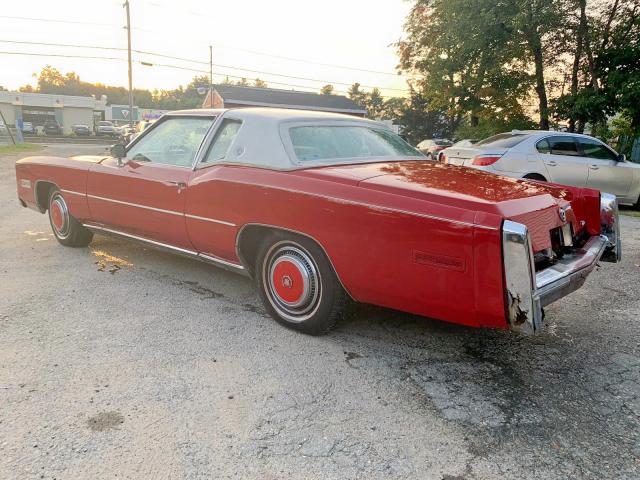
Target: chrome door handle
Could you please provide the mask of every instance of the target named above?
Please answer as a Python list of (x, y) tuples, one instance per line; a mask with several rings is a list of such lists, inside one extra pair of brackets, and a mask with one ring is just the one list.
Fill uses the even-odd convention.
[(557, 162), (553, 161), (548, 161), (550, 162), (546, 162), (546, 165), (551, 166), (557, 166)]
[(590, 165), (589, 169), (590, 168), (592, 170), (598, 170), (599, 168), (599, 166), (595, 165)]
[(185, 182), (175, 181), (166, 181), (165, 184), (171, 186), (176, 186), (178, 190), (178, 194), (179, 193), (185, 189), (186, 189), (186, 184)]

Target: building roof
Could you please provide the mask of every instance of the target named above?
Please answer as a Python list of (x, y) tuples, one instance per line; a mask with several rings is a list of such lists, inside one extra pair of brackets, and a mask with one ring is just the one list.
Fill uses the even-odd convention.
[(89, 108), (96, 110), (105, 110), (106, 98), (97, 99), (93, 97), (75, 96), (52, 94), (48, 94), (25, 92), (0, 91), (0, 103), (9, 103), (15, 105), (19, 105), (39, 107), (66, 107)]
[(266, 88), (251, 87), (222, 84), (214, 85), (215, 90), (221, 96), (225, 103), (231, 103), (241, 105), (245, 105), (269, 107), (283, 107), (297, 109), (310, 109), (326, 111), (364, 114), (366, 111), (352, 100), (344, 96), (338, 95), (328, 95), (289, 90)]

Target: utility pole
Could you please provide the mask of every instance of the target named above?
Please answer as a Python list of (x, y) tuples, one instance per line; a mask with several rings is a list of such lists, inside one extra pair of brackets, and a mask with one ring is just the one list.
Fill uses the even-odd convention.
[(123, 6), (126, 10), (127, 30), (128, 52), (128, 76), (129, 98), (129, 124), (132, 129), (133, 127), (134, 120), (133, 117), (133, 100), (132, 77), (132, 65), (131, 42), (131, 32), (130, 15), (129, 0), (125, 0)]
[(210, 52), (210, 61), (209, 82), (209, 90), (210, 108), (213, 108), (213, 82), (212, 69), (213, 71), (212, 65), (213, 67), (212, 60), (212, 47), (210, 44), (209, 48)]

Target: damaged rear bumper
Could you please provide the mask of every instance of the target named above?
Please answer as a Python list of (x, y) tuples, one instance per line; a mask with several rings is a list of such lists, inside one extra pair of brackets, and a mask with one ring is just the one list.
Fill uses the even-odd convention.
[(613, 202), (608, 194), (602, 194), (601, 206), (602, 216), (602, 235), (590, 237), (583, 247), (565, 255), (553, 265), (538, 272), (535, 271), (533, 256), (529, 234), (525, 225), (507, 220), (503, 225), (502, 237), (503, 243), (503, 256), (508, 320), (511, 329), (526, 334), (532, 334), (541, 330), (543, 319), (543, 307), (565, 296), (581, 287), (588, 276), (597, 265), (599, 260), (616, 262), (620, 260), (621, 248), (618, 222), (617, 205), (613, 196)]

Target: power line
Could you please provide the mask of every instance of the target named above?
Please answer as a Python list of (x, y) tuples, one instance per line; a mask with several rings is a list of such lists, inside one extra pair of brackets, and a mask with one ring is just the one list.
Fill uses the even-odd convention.
[[(387, 72), (348, 66), (313, 61), (263, 52), (249, 49), (214, 43), (213, 45), (217, 47), (246, 52), (247, 53), (290, 61), (346, 70), (358, 71), (359, 72), (391, 76), (397, 76), (396, 73)], [(31, 17), (10, 16), (0, 15), (0, 18), (19, 20), (70, 24), (119, 28), (119, 26), (114, 24), (102, 23), (56, 19), (51, 19)], [(133, 30), (155, 33), (167, 33), (138, 27), (132, 27)], [(147, 3), (165, 8), (167, 6), (150, 2), (145, 2)], [(192, 12), (190, 14), (200, 17), (205, 16)]]
[[(216, 67), (248, 72), (260, 75), (266, 75), (297, 80), (309, 81), (318, 83), (351, 86), (351, 83), (341, 82), (289, 75), (263, 71), (228, 65), (218, 64), (212, 64)], [(117, 47), (95, 46), (90, 46), (74, 44), (66, 44), (38, 42), (7, 40), (0, 40), (0, 43), (52, 46), (92, 49), (110, 50), (117, 51), (126, 51), (126, 48)], [(141, 54), (181, 61), (189, 62), (204, 65), (209, 65), (208, 62), (181, 57), (173, 56), (147, 51), (132, 49), (133, 52)], [(409, 90), (390, 87), (386, 87), (385, 90), (407, 93)], [(359, 84), (364, 88), (380, 88), (369, 85)]]
[[(248, 49), (219, 44), (213, 44), (219, 47), (240, 51), (262, 56), (303, 63), (354, 71), (392, 76), (397, 76), (396, 73), (387, 72), (361, 68), (334, 64), (311, 61), (310, 60), (291, 57), (274, 54)], [(213, 18), (198, 12), (186, 10), (181, 10), (185, 13), (200, 18)], [(165, 8), (170, 8), (167, 5), (147, 0), (142, 0), (143, 2), (157, 7)]]
[[(14, 52), (0, 51), (0, 55), (22, 55), (44, 57), (53, 57), (72, 58), (98, 60), (108, 60), (125, 62), (128, 60), (118, 57), (92, 56), (84, 55), (54, 54), (50, 54), (27, 52)], [(170, 68), (197, 73), (207, 74), (208, 72), (204, 70), (175, 65), (159, 63), (152, 63), (151, 66)], [(310, 90), (316, 90), (314, 87), (277, 82), (266, 79), (269, 84), (284, 86), (288, 87), (305, 89)], [(244, 77), (223, 72), (221, 72), (221, 75), (231, 78), (255, 81), (258, 78)], [(348, 93), (346, 92), (335, 90), (337, 93), (346, 94)], [(136, 62), (142, 64), (147, 63), (137, 59)]]
[(100, 26), (117, 27), (113, 24), (90, 22), (82, 21), (78, 21), (58, 19), (52, 19), (28, 17), (0, 15), (0, 19), (1, 18), (16, 20), (36, 21), (40, 22), (55, 23), (76, 24), (92, 26)]
[[(50, 23), (57, 23), (77, 25), (94, 26), (116, 28), (123, 28), (125, 27), (115, 24), (79, 21), (59, 19), (55, 19), (41, 18), (32, 17), (12, 16), (0, 15), (0, 18), (4, 18), (8, 19), (17, 20), (32, 21)], [(132, 30), (154, 33), (154, 31), (148, 29), (137, 27), (132, 27)]]

